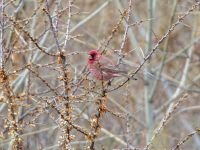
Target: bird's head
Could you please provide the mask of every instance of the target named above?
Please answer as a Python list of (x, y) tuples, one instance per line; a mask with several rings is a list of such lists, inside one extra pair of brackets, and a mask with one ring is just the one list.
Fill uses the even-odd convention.
[(88, 59), (89, 63), (91, 63), (98, 60), (99, 56), (101, 56), (101, 54), (96, 50), (90, 50), (88, 53)]

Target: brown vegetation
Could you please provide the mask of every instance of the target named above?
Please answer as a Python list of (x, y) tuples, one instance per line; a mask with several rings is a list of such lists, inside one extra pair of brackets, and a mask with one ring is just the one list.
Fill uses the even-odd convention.
[[(200, 19), (200, 3), (196, 0), (166, 0), (160, 1), (150, 0), (146, 1), (140, 0), (0, 0), (0, 7), (0, 129), (0, 148), (4, 150), (11, 149), (15, 150), (56, 149), (141, 149), (154, 150), (183, 149), (187, 150), (200, 149), (200, 120), (199, 116), (200, 110)], [(87, 52), (92, 49), (98, 49), (113, 61), (129, 70), (129, 78), (122, 77), (107, 81), (97, 81), (92, 78), (87, 68)], [(138, 80), (130, 80), (131, 76)]]

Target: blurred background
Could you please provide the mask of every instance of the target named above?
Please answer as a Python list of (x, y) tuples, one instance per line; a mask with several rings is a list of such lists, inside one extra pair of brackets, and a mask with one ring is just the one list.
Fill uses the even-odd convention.
[[(199, 116), (200, 110), (200, 7), (199, 1), (191, 0), (166, 0), (160, 1), (152, 0), (59, 0), (0, 0), (0, 117), (0, 146), (2, 150), (20, 150), (83, 149), (142, 149), (165, 150), (171, 149), (194, 150), (200, 150), (200, 120)], [(88, 50), (97, 49), (116, 64), (129, 70), (129, 77), (134, 76), (138, 80), (129, 80), (125, 77), (116, 78), (109, 81), (98, 81), (93, 78), (87, 68)]]

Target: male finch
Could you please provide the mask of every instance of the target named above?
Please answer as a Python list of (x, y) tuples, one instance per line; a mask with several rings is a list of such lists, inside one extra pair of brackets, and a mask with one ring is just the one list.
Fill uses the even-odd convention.
[(128, 77), (127, 71), (119, 70), (116, 65), (113, 64), (109, 59), (102, 55), (96, 50), (90, 50), (88, 53), (88, 66), (89, 70), (93, 77), (94, 77), (98, 80), (108, 80), (115, 77), (125, 76)]

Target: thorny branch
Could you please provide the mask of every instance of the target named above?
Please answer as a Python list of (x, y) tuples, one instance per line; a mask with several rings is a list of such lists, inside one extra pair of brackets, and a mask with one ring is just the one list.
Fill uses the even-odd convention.
[[(188, 91), (187, 95), (191, 97), (189, 104), (196, 106), (195, 109), (190, 109), (191, 114), (187, 114), (189, 119), (193, 111), (197, 111), (199, 107), (196, 100), (199, 93), (199, 85), (200, 77), (197, 70), (199, 63), (198, 39), (193, 40), (188, 44), (176, 34), (175, 28), (182, 23), (190, 29), (191, 28), (189, 22), (196, 21), (198, 26), (198, 19), (189, 18), (188, 22), (183, 22), (189, 14), (195, 14), (194, 10), (200, 5), (199, 1), (194, 4), (188, 11), (184, 11), (174, 24), (167, 28), (166, 32), (156, 43), (135, 71), (132, 69), (128, 79), (120, 81), (123, 78), (117, 78), (110, 81), (111, 82), (93, 80), (87, 70), (86, 63), (87, 58), (86, 54), (88, 49), (95, 48), (100, 43), (99, 49), (103, 53), (109, 49), (117, 49), (108, 53), (116, 54), (119, 65), (123, 61), (129, 63), (131, 67), (137, 60), (129, 43), (135, 36), (136, 45), (143, 45), (142, 41), (145, 35), (141, 34), (148, 32), (145, 28), (145, 22), (154, 19), (156, 27), (156, 35), (161, 28), (166, 28), (161, 18), (151, 18), (139, 21), (140, 17), (146, 18), (144, 11), (146, 8), (145, 2), (140, 2), (143, 6), (134, 7), (139, 3), (136, 1), (120, 1), (120, 8), (121, 12), (113, 5), (116, 1), (109, 0), (102, 3), (85, 1), (61, 0), (51, 1), (47, 0), (37, 1), (27, 1), (1, 0), (0, 5), (0, 91), (0, 139), (1, 137), (0, 146), (3, 149), (7, 148), (12, 149), (27, 149), (27, 145), (32, 149), (58, 149), (58, 147), (64, 149), (81, 149), (85, 148), (92, 149), (122, 148), (133, 149), (137, 149), (142, 146), (146, 149), (150, 149), (155, 140), (161, 133), (163, 128), (168, 128), (167, 123), (171, 121), (171, 117), (178, 117), (182, 112), (177, 115), (174, 114), (182, 100), (186, 99), (186, 94), (172, 105), (172, 109), (168, 112), (166, 112), (163, 118), (159, 118), (162, 114), (162, 110), (155, 115), (155, 124), (159, 123), (149, 144), (147, 145), (143, 142), (147, 127), (144, 120), (144, 104), (142, 100), (143, 91), (141, 82), (129, 82), (142, 68), (152, 58), (153, 54), (159, 51), (160, 56), (155, 56), (152, 65), (155, 65), (154, 73), (158, 70), (157, 64), (160, 62), (160, 58), (164, 52), (158, 49), (165, 40), (169, 38), (170, 47), (169, 52), (165, 54), (167, 58), (164, 64), (168, 70), (162, 77), (166, 77), (168, 80), (161, 80), (158, 90), (155, 90), (155, 107), (163, 105), (162, 97), (170, 98), (171, 90), (180, 83), (178, 79), (181, 75), (181, 66), (188, 56), (184, 53), (193, 45), (194, 51), (191, 57), (191, 69), (187, 76), (189, 84), (181, 88)], [(197, 128), (174, 146), (170, 145), (174, 150), (184, 146), (184, 143), (200, 132)], [(178, 33), (187, 37), (191, 30), (186, 31), (180, 27)], [(175, 40), (179, 41), (177, 45), (170, 43), (171, 37)], [(174, 60), (178, 61), (181, 65), (177, 68), (176, 63), (172, 64)], [(200, 140), (196, 137), (194, 144), (199, 145)], [(158, 3), (167, 7), (172, 5), (170, 3), (166, 6), (162, 1)], [(186, 4), (186, 2), (177, 2), (177, 6)], [(179, 123), (177, 118), (172, 124)], [(177, 51), (176, 47), (185, 47)], [(162, 14), (158, 6), (158, 14)], [(183, 46), (180, 41), (183, 41), (185, 45)], [(184, 129), (176, 129), (181, 132)], [(171, 130), (168, 134), (174, 134)], [(179, 10), (175, 10), (176, 15)], [(129, 39), (129, 34), (133, 35)], [(103, 38), (104, 42), (99, 42)]]
[[(144, 59), (142, 63), (140, 65), (130, 76), (130, 77), (134, 77), (141, 69), (149, 59), (151, 59), (152, 56), (156, 51), (160, 45), (169, 35), (175, 28), (177, 26), (184, 20), (186, 16), (187, 16), (198, 7), (200, 3), (198, 2), (190, 8), (186, 13), (179, 17), (177, 21), (173, 24), (172, 25), (169, 29), (162, 37), (157, 43), (151, 51)], [(127, 83), (130, 79), (129, 77), (128, 79), (116, 87), (110, 90), (109, 92), (114, 91), (118, 89)]]

